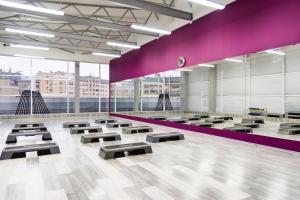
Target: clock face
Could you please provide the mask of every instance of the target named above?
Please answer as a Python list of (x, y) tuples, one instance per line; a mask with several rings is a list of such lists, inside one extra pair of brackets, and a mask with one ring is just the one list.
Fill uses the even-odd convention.
[(180, 57), (178, 60), (178, 65), (179, 67), (183, 67), (184, 66), (186, 61), (184, 57)]

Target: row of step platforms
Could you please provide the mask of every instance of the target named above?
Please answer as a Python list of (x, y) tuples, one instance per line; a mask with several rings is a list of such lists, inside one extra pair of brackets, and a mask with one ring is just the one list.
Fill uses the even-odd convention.
[[(40, 144), (21, 145), (13, 146), (8, 146), (4, 148), (1, 154), (0, 159), (1, 160), (11, 159), (18, 158), (26, 157), (26, 153), (29, 152), (37, 152), (38, 157), (39, 156), (44, 155), (55, 154), (59, 154), (60, 152), (59, 146), (55, 143), (44, 143)], [(8, 135), (6, 140), (6, 144), (13, 144), (18, 143), (17, 138), (22, 136), (24, 137), (40, 135), (41, 136), (43, 141), (51, 141), (52, 139), (51, 133), (46, 129), (48, 128), (44, 126), (44, 123), (17, 123), (19, 124), (15, 124), (15, 126), (12, 130)]]
[[(103, 139), (103, 142), (110, 141), (116, 141), (122, 139), (120, 134), (115, 132), (103, 133), (102, 127), (98, 126), (89, 126), (89, 124), (85, 122), (67, 122), (63, 124), (63, 127), (70, 127), (70, 134), (83, 134), (81, 137), (81, 142), (85, 144), (90, 143), (100, 142), (100, 139)], [(136, 142), (132, 143), (115, 145), (102, 146), (100, 149), (99, 154), (103, 159), (109, 159), (127, 156), (143, 154), (152, 153), (152, 149), (151, 145), (144, 142)], [(149, 133), (153, 132), (153, 128), (149, 126), (132, 126), (132, 123), (128, 122), (119, 122), (113, 119), (98, 119), (94, 121), (97, 124), (105, 124), (107, 128), (117, 128), (121, 127), (123, 135), (124, 134)], [(183, 140), (185, 136), (181, 133), (175, 132), (170, 132), (168, 133), (156, 133), (148, 134), (146, 138), (146, 142), (154, 143), (170, 141)]]

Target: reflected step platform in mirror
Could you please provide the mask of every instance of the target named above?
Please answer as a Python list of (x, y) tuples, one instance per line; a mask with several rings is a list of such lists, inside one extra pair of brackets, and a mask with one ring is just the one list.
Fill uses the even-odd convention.
[(113, 119), (96, 119), (95, 122), (97, 124), (101, 124), (110, 123), (117, 122), (117, 120)]
[(223, 119), (206, 119), (205, 121), (206, 123), (210, 123), (217, 124), (223, 123), (226, 121)]
[(66, 122), (64, 123), (63, 124), (63, 128), (67, 128), (82, 127), (89, 127), (90, 125), (90, 123), (86, 122)]
[(267, 117), (280, 118), (284, 118), (285, 116), (285, 114), (275, 113), (267, 113), (266, 117), (267, 115)]
[(87, 132), (88, 133), (97, 133), (102, 132), (102, 127), (98, 126), (91, 126), (87, 127), (79, 127), (71, 128), (70, 131), (71, 134), (82, 134)]
[(244, 127), (255, 128), (259, 128), (260, 126), (260, 124), (258, 123), (235, 123), (234, 126), (237, 127)]
[(103, 141), (112, 141), (121, 140), (121, 138), (120, 134), (116, 133), (92, 133), (90, 134), (85, 134), (81, 136), (81, 142), (84, 143), (93, 143), (100, 142), (100, 139), (103, 139)]
[(54, 154), (59, 154), (60, 152), (60, 150), (57, 144), (55, 143), (46, 143), (44, 144), (24, 145), (21, 146), (5, 147), (1, 154), (0, 160), (13, 159), (17, 158), (21, 158), (26, 157), (26, 153), (29, 152), (34, 152), (36, 151), (38, 156)]
[(279, 129), (282, 129), (295, 127), (300, 128), (300, 123), (282, 123), (279, 125)]
[(122, 133), (127, 134), (141, 133), (152, 132), (153, 132), (153, 128), (149, 126), (138, 126), (132, 127), (133, 126), (129, 127), (122, 128)]
[(169, 141), (184, 140), (184, 134), (177, 132), (168, 132), (166, 133), (159, 133), (151, 134), (147, 135), (146, 141), (153, 143), (164, 142)]
[(225, 127), (227, 128), (223, 128), (223, 130), (227, 130), (236, 132), (247, 133), (252, 133), (252, 131), (253, 133), (252, 128), (246, 127)]
[(150, 117), (149, 118), (149, 119), (160, 120), (166, 120), (167, 118), (163, 116), (152, 116)]
[(191, 125), (203, 127), (209, 127), (209, 128), (214, 126), (214, 124), (213, 123), (203, 122), (194, 122), (189, 124)]
[(280, 134), (291, 135), (295, 135), (300, 134), (300, 128), (298, 127), (292, 127), (288, 128), (283, 128), (278, 130), (279, 135)]
[(149, 144), (142, 142), (139, 142), (135, 143), (131, 143), (118, 145), (104, 146), (101, 147), (98, 155), (104, 159), (111, 159), (121, 157), (125, 157), (126, 153), (129, 156), (136, 155), (152, 153), (152, 148)]
[(124, 127), (128, 127), (132, 126), (132, 123), (128, 122), (114, 122), (110, 123), (106, 123), (106, 127), (109, 128), (113, 128)]
[(13, 132), (9, 134), (8, 134), (6, 142), (6, 144), (13, 143), (17, 143), (17, 137), (21, 136), (25, 137), (30, 136), (42, 135), (42, 139), (43, 141), (52, 140), (52, 138), (50, 132), (46, 131), (38, 131), (32, 130), (34, 131), (26, 132)]
[(194, 117), (183, 117), (182, 119), (189, 121), (197, 121), (201, 119), (202, 118), (198, 117), (192, 116)]
[(242, 123), (255, 123), (264, 124), (264, 119), (260, 118), (243, 118), (242, 121)]
[(19, 124), (15, 124), (15, 128), (19, 128), (32, 127), (44, 127), (44, 123), (17, 123)]
[(198, 117), (202, 119), (209, 118), (210, 117), (209, 114), (198, 114), (194, 115), (194, 117)]
[(184, 119), (167, 119), (167, 121), (177, 123), (185, 123), (188, 121)]
[(231, 116), (217, 116), (219, 117), (214, 117), (214, 119), (222, 119), (226, 121), (231, 120), (233, 120), (233, 117)]

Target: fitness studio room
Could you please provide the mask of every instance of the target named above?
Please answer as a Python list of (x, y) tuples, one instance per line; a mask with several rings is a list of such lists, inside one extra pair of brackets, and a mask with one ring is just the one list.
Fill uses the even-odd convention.
[(86, 0), (0, 0), (0, 200), (295, 200), (300, 199), (300, 0)]

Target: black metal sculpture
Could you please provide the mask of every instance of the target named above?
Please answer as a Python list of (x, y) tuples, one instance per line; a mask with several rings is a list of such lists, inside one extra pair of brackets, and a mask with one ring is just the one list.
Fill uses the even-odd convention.
[[(31, 91), (29, 90), (24, 90), (21, 95), (18, 105), (16, 110), (15, 115), (23, 115), (30, 114), (31, 100)], [(33, 106), (32, 110), (33, 114), (49, 114), (49, 111), (40, 93), (35, 91), (32, 91), (32, 106)]]

